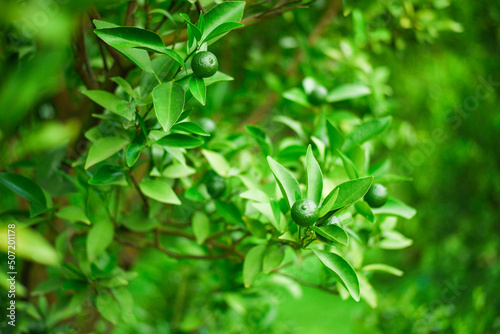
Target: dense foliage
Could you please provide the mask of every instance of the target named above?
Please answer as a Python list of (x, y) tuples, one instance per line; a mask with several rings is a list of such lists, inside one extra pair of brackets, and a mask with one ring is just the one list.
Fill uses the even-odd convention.
[(5, 255), (0, 274), (3, 310), (12, 302), (8, 271), (16, 271), (14, 327), (3, 319), (2, 333), (184, 333), (326, 333), (337, 332), (424, 333), (439, 332), (482, 333), (499, 331), (500, 323), (494, 278), (499, 276), (496, 213), (499, 187), (496, 137), (500, 123), (494, 105), (500, 80), (497, 76), (500, 11), (497, 4), (452, 4), (448, 1), (248, 1), (176, 0), (77, 2), (46, 0), (13, 2), (5, 5), (0, 56), (4, 80), (0, 92), (0, 246)]

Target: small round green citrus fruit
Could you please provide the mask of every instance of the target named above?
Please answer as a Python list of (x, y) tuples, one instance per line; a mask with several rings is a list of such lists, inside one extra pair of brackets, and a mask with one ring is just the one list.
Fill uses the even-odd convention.
[[(332, 216), (329, 218), (323, 223), (319, 225), (316, 226), (321, 227), (322, 227), (336, 224), (340, 226), (340, 219), (336, 216)], [(328, 239), (317, 233), (316, 234), (316, 238), (321, 241), (325, 243), (332, 243), (332, 241)]]
[(217, 174), (213, 171), (210, 171), (205, 174), (204, 180), (205, 178), (205, 184), (208, 194), (213, 198), (220, 198), (224, 193), (226, 188), (226, 184), (225, 179)]
[(294, 222), (299, 225), (304, 227), (308, 227), (314, 225), (318, 217), (319, 212), (317, 206), (313, 200), (307, 199), (302, 199), (295, 202), (292, 207), (291, 212), (291, 216)]
[(377, 208), (382, 206), (387, 202), (388, 196), (387, 188), (380, 184), (373, 184), (364, 197), (364, 200), (368, 203), (370, 207)]
[(313, 89), (309, 94), (308, 99), (310, 103), (317, 106), (322, 104), (325, 100), (327, 96), (328, 92), (326, 88), (324, 86), (320, 85), (316, 85)]
[(215, 55), (208, 51), (202, 51), (195, 54), (192, 60), (191, 65), (194, 75), (200, 78), (204, 78), (213, 76), (217, 72), (218, 68), (218, 61)]

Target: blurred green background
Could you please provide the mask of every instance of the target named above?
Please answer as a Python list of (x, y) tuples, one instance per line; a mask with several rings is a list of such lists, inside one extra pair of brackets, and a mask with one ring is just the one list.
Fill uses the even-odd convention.
[[(380, 251), (368, 254), (369, 258), (393, 265), (405, 271), (404, 277), (374, 276), (371, 283), (379, 293), (379, 305), (376, 309), (305, 287), (302, 292), (278, 293), (266, 299), (273, 287), (264, 284), (256, 295), (255, 315), (237, 313), (239, 297), (227, 302), (235, 307), (220, 318), (222, 322), (232, 319), (231, 330), (238, 332), (238, 322), (246, 328), (243, 332), (306, 333), (500, 333), (499, 255), (500, 159), (499, 149), (500, 133), (500, 3), (494, 0), (480, 1), (415, 0), (411, 1), (360, 1), (352, 4), (350, 15), (344, 17), (340, 3), (318, 0), (310, 6), (235, 32), (214, 47), (223, 71), (234, 76), (236, 81), (218, 85), (210, 94), (204, 113), (218, 121), (222, 129), (234, 129), (235, 124), (256, 123), (268, 128), (272, 115), (287, 114), (307, 124), (313, 118), (280, 97), (284, 90), (297, 86), (305, 76), (315, 76), (328, 88), (343, 83), (350, 76), (371, 85), (377, 94), (353, 103), (332, 106), (332, 114), (346, 109), (360, 116), (370, 113), (377, 115), (393, 114), (397, 121), (383, 141), (393, 157), (391, 168), (398, 173), (413, 177), (414, 181), (393, 186), (391, 190), (419, 211), (415, 218), (400, 224), (401, 232), (414, 240), (412, 247), (398, 251)], [(2, 164), (10, 163), (32, 149), (27, 143), (21, 150), (5, 148), (13, 136), (49, 126), (50, 136), (40, 136), (51, 147), (58, 143), (63, 146), (87, 120), (80, 118), (75, 107), (83, 99), (78, 92), (82, 84), (75, 70), (71, 43), (79, 15), (87, 8), (87, 2), (47, 1), (14, 1), (2, 4), (0, 16), (1, 31), (0, 138), (2, 142)], [(158, 278), (153, 272), (163, 265), (166, 273), (179, 265), (163, 263), (152, 254), (142, 254), (134, 269), (142, 275), (131, 284), (138, 294), (154, 295)], [(103, 16), (109, 20), (125, 11), (127, 3), (100, 2)], [(87, 40), (90, 54), (98, 54), (96, 47)], [(177, 273), (186, 279), (193, 269)], [(99, 66), (99, 59), (91, 56), (92, 66)], [(192, 325), (184, 318), (186, 330)], [(193, 297), (193, 305), (202, 302)]]

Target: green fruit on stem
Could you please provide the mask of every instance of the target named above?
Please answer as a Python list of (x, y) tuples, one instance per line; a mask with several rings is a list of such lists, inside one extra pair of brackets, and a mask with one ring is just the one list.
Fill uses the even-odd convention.
[(200, 78), (205, 78), (213, 76), (217, 72), (218, 68), (218, 61), (215, 55), (208, 51), (202, 51), (195, 54), (192, 60), (191, 65), (194, 75)]
[(205, 185), (208, 193), (211, 197), (215, 199), (219, 198), (224, 194), (226, 187), (226, 183), (225, 179), (217, 174), (213, 171), (210, 171), (205, 174), (204, 180), (205, 178)]
[(303, 199), (296, 201), (293, 205), (291, 209), (291, 216), (293, 220), (296, 224), (304, 227), (308, 227), (314, 225), (318, 217), (319, 212), (317, 206), (313, 200), (307, 199)]
[(324, 86), (320, 85), (316, 85), (313, 89), (309, 94), (308, 99), (310, 103), (316, 106), (320, 105), (325, 102), (328, 92), (326, 88)]
[(377, 208), (381, 207), (382, 206), (387, 202), (388, 198), (388, 193), (386, 187), (380, 184), (373, 184), (364, 197), (364, 200), (368, 203), (370, 207)]
[[(331, 217), (326, 220), (326, 221), (319, 225), (316, 226), (320, 227), (324, 227), (330, 225), (336, 225), (334, 224), (341, 226), (340, 220), (339, 218), (335, 216), (331, 216)], [(317, 240), (321, 241), (325, 243), (332, 243), (332, 241), (328, 239), (317, 233), (316, 232), (316, 236)]]

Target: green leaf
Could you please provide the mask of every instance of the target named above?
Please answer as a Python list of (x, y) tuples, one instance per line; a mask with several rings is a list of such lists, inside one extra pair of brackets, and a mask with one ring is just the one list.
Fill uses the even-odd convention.
[(86, 244), (87, 256), (90, 262), (92, 262), (98, 257), (103, 254), (112, 242), (114, 237), (114, 228), (107, 209), (107, 204), (103, 202), (102, 198), (94, 191), (90, 190), (88, 194), (87, 205), (87, 215), (92, 225), (87, 236)]
[(380, 183), (385, 185), (393, 183), (404, 182), (409, 182), (413, 181), (413, 178), (411, 177), (404, 176), (392, 174), (385, 174), (387, 175), (379, 176), (375, 176), (374, 183)]
[(133, 90), (130, 84), (124, 79), (120, 77), (112, 77), (111, 80), (118, 84), (130, 97), (134, 97), (135, 95)]
[(319, 217), (323, 217), (324, 216), (329, 212), (331, 211), (335, 203), (338, 196), (340, 190), (339, 188), (335, 188), (329, 193), (323, 202), (321, 207), (319, 211)]
[(372, 264), (364, 266), (361, 270), (364, 271), (376, 271), (388, 273), (397, 276), (403, 276), (404, 272), (394, 267), (385, 264), (381, 264), (377, 263), (376, 264)]
[(219, 38), (221, 38), (218, 36), (224, 35), (231, 31), (231, 30), (236, 29), (243, 26), (243, 24), (236, 22), (225, 22), (218, 26), (208, 34), (204, 40), (205, 41), (209, 44)]
[(266, 227), (265, 226), (262, 222), (251, 219), (245, 219), (244, 223), (249, 232), (255, 237), (261, 239), (266, 239), (267, 233)]
[(190, 16), (184, 13), (180, 13), (179, 15), (188, 23), (192, 23), (191, 20), (191, 18), (189, 17)]
[[(202, 34), (198, 27), (195, 25), (189, 22), (188, 23), (188, 36), (189, 36), (196, 39), (197, 41), (201, 41), (202, 35)], [(194, 41), (195, 40), (191, 41), (190, 45), (194, 42)]]
[(56, 216), (62, 219), (64, 219), (71, 222), (80, 222), (85, 224), (90, 225), (90, 221), (85, 212), (85, 210), (77, 206), (71, 205), (70, 205), (60, 209), (56, 214)]
[(218, 174), (223, 177), (227, 177), (230, 169), (230, 166), (226, 159), (220, 154), (216, 152), (203, 149), (202, 153), (205, 157), (213, 170)]
[(154, 72), (150, 58), (148, 53), (146, 50), (134, 49), (118, 49), (116, 50), (144, 71), (148, 73), (152, 73)]
[(368, 177), (362, 178), (345, 182), (339, 185), (333, 189), (331, 193), (335, 192), (338, 187), (339, 192), (335, 203), (331, 210), (339, 209), (350, 205), (354, 203), (363, 197), (371, 186), (373, 179), (372, 175)]
[(348, 291), (355, 301), (360, 301), (360, 292), (359, 281), (356, 273), (349, 263), (345, 259), (338, 255), (334, 253), (318, 250), (313, 250), (314, 253), (323, 264), (330, 269), (336, 274), (336, 277), (339, 281)]
[(129, 102), (122, 100), (117, 104), (116, 109), (117, 110), (116, 114), (117, 114), (127, 119), (127, 120), (132, 121), (134, 117), (136, 109), (136, 103), (135, 101)]
[(323, 187), (323, 176), (320, 167), (313, 154), (312, 151), (311, 145), (309, 145), (307, 151), (306, 157), (307, 181), (307, 198), (313, 200), (318, 206), (321, 200)]
[(141, 192), (146, 196), (160, 202), (164, 203), (177, 205), (181, 205), (181, 202), (175, 193), (170, 185), (166, 180), (162, 179), (144, 179), (139, 185)]
[(336, 154), (338, 150), (342, 148), (344, 142), (344, 138), (337, 128), (336, 129), (330, 121), (326, 122), (327, 127), (327, 131), (330, 147), (330, 148), (332, 154)]
[(260, 128), (256, 126), (246, 125), (245, 128), (251, 135), (254, 138), (261, 149), (264, 155), (267, 156), (271, 154), (272, 152), (272, 144), (269, 136)]
[(269, 273), (273, 270), (280, 265), (283, 260), (285, 254), (284, 253), (284, 248), (278, 244), (273, 244), (266, 249), (263, 259), (263, 271), (265, 274)]
[(207, 87), (215, 83), (219, 82), (230, 81), (234, 80), (234, 78), (226, 74), (219, 71), (212, 76), (207, 78), (204, 78), (205, 84)]
[[(262, 214), (276, 229), (278, 231), (282, 233), (284, 232), (284, 230), (280, 225), (279, 221), (276, 219), (280, 219), (281, 217), (278, 207), (278, 212), (276, 217), (274, 210), (273, 212), (273, 208), (272, 203), (276, 203), (276, 202), (271, 201), (271, 203), (267, 202), (261, 203), (252, 203), (252, 206)], [(278, 217), (280, 218), (275, 218)]]
[(334, 224), (330, 225), (322, 226), (312, 226), (311, 229), (322, 236), (330, 240), (338, 242), (346, 246), (349, 244), (349, 237), (348, 235), (343, 228), (338, 225)]
[[(137, 49), (128, 49), (116, 48), (118, 52), (119, 52), (132, 62), (143, 70), (148, 73), (153, 73), (153, 69), (151, 65), (151, 61), (147, 52), (148, 51)], [(116, 28), (121, 28), (118, 25), (111, 23), (99, 20), (92, 20), (97, 29)]]
[[(204, 32), (205, 28), (205, 19), (203, 11), (200, 11), (200, 14), (198, 22), (197, 21), (196, 25), (202, 33)], [(192, 4), (193, 3), (194, 3), (198, 0), (190, 0)]]
[(116, 24), (100, 20), (96, 20), (96, 19), (92, 21), (93, 23), (97, 29), (112, 28), (121, 27), (117, 25)]
[(146, 147), (142, 144), (136, 143), (137, 142), (133, 142), (131, 143), (130, 143), (126, 150), (126, 158), (127, 166), (130, 167), (134, 166), (137, 161), (138, 160), (141, 153), (144, 149)]
[(250, 249), (246, 256), (244, 260), (243, 267), (243, 276), (244, 284), (246, 288), (250, 287), (262, 271), (263, 264), (263, 260), (266, 249), (266, 245), (257, 245)]
[(202, 136), (210, 136), (210, 134), (204, 130), (201, 126), (195, 123), (191, 122), (182, 122), (174, 125), (171, 130), (174, 131), (183, 131)]
[(242, 223), (244, 222), (240, 211), (236, 205), (234, 203), (230, 202), (225, 202), (218, 200), (215, 203), (217, 211), (217, 213), (221, 215), (228, 223)]
[(372, 223), (375, 222), (375, 218), (374, 214), (371, 209), (369, 205), (364, 201), (359, 201), (355, 203), (355, 207), (356, 211)]
[(360, 274), (358, 276), (360, 288), (360, 292), (361, 298), (367, 302), (373, 309), (377, 307), (378, 303), (377, 299), (377, 294), (370, 283), (369, 282), (364, 275)]
[[(204, 40), (218, 27), (223, 24), (227, 22), (240, 22), (242, 18), (246, 2), (244, 1), (234, 1), (230, 2), (225, 2), (221, 3), (209, 11), (204, 17), (204, 29), (199, 28), (203, 31), (203, 35), (202, 39)], [(213, 38), (211, 42), (213, 42), (217, 39), (221, 38), (225, 34), (219, 34), (217, 37)]]
[(44, 193), (42, 189), (36, 183), (29, 179), (21, 175), (16, 174), (12, 173), (0, 173), (0, 183), (9, 189), (13, 192), (22, 197), (30, 202), (30, 217), (33, 217), (46, 211), (47, 209), (47, 201)]
[(128, 145), (128, 141), (122, 138), (118, 137), (105, 137), (99, 139), (93, 143), (89, 151), (86, 161), (85, 166), (85, 170), (92, 166), (110, 157)]
[(107, 165), (107, 164), (98, 167), (95, 171), (93, 175), (89, 180), (88, 183), (92, 185), (105, 185), (118, 184), (123, 182), (125, 178), (123, 168), (117, 166)]
[(281, 191), (283, 195), (287, 200), (291, 208), (295, 202), (295, 201), (302, 198), (300, 187), (298, 182), (295, 178), (287, 169), (277, 162), (268, 156), (267, 159), (270, 167), (273, 173)]
[(182, 178), (196, 173), (196, 170), (188, 166), (183, 165), (178, 163), (175, 163), (170, 165), (163, 170), (162, 175), (168, 178)]
[(167, 48), (159, 35), (151, 31), (135, 27), (113, 27), (115, 28), (94, 29), (95, 34), (97, 35), (105, 42), (109, 45), (117, 49), (124, 49), (137, 48), (153, 52), (165, 54), (170, 57), (175, 61), (179, 63), (179, 65), (184, 66), (184, 63), (181, 57), (174, 51)]
[(359, 145), (369, 140), (383, 132), (389, 125), (392, 120), (392, 116), (382, 118), (369, 121), (363, 123), (354, 129), (345, 139), (342, 149), (343, 151), (347, 151), (354, 147), (354, 146)]
[(158, 120), (164, 131), (169, 131), (178, 119), (182, 112), (184, 105), (184, 90), (177, 84), (173, 82), (168, 82), (157, 86), (152, 92), (155, 112)]
[(167, 48), (163, 50), (163, 53), (173, 59), (179, 66), (184, 67), (185, 67), (185, 65), (184, 61), (180, 55), (176, 52), (173, 50)]
[(413, 218), (416, 213), (415, 209), (409, 206), (404, 203), (392, 198), (389, 198), (385, 205), (379, 208), (372, 209), (374, 214), (379, 214), (395, 216), (399, 216), (404, 218), (409, 219)]
[(199, 78), (199, 77), (193, 75), (190, 79), (189, 84), (189, 88), (195, 99), (199, 101), (202, 105), (206, 105), (206, 86), (203, 78)]
[[(16, 256), (45, 265), (52, 266), (58, 266), (60, 263), (60, 259), (58, 254), (51, 244), (37, 231), (28, 227), (22, 227), (21, 224), (16, 224), (15, 232), (16, 248), (15, 250)], [(9, 229), (6, 227), (0, 227), (0, 251), (6, 253), (13, 250), (9, 246), (9, 236), (13, 235), (8, 233)]]
[(168, 81), (172, 79), (175, 73), (179, 69), (179, 65), (175, 62), (170, 57), (166, 56), (162, 56), (154, 59), (151, 63), (152, 67), (152, 73), (142, 72), (141, 77), (140, 88), (142, 97), (149, 95), (158, 84), (158, 80), (162, 81)]
[(348, 176), (351, 180), (359, 178), (359, 176), (355, 166), (353, 162), (346, 156), (340, 151), (337, 151), (341, 159), (345, 170)]
[(97, 295), (96, 302), (96, 306), (100, 314), (107, 320), (116, 325), (120, 320), (121, 309), (119, 305), (113, 297), (107, 293), (102, 292)]
[(400, 233), (396, 231), (389, 231), (385, 230), (381, 234), (382, 239), (378, 243), (379, 248), (384, 249), (388, 249), (393, 250), (406, 248), (412, 245), (413, 241)]
[[(159, 14), (164, 16), (168, 18), (170, 22), (174, 22), (175, 24), (175, 21), (172, 15), (166, 10), (159, 8), (157, 8), (150, 11), (149, 10), (149, 14)], [(181, 15), (182, 17), (182, 14)]]
[(206, 239), (210, 234), (210, 221), (208, 217), (205, 213), (198, 211), (193, 214), (192, 221), (193, 232), (195, 236), (197, 243), (201, 245)]
[(268, 203), (270, 199), (268, 195), (262, 191), (258, 189), (250, 189), (240, 194), (241, 199), (242, 198), (248, 199), (261, 203)]
[(302, 123), (295, 120), (289, 117), (281, 115), (273, 117), (273, 121), (281, 123), (287, 126), (291, 129), (302, 139), (306, 139), (307, 137), (302, 126)]
[(347, 84), (338, 87), (330, 92), (326, 98), (327, 102), (335, 102), (357, 98), (371, 94), (370, 88), (366, 86), (357, 84)]
[(81, 93), (85, 95), (90, 99), (104, 108), (112, 112), (129, 120), (133, 120), (134, 113), (127, 110), (122, 110), (124, 109), (119, 110), (118, 107), (119, 103), (123, 101), (114, 95), (106, 91), (96, 90), (86, 90)]
[(296, 87), (286, 91), (282, 94), (284, 98), (301, 105), (306, 107), (310, 107), (311, 106), (305, 93), (302, 89)]
[(157, 144), (167, 147), (193, 148), (199, 147), (199, 146), (203, 145), (204, 141), (202, 139), (188, 135), (175, 133), (176, 134), (171, 134), (164, 137), (159, 140)]
[(98, 221), (92, 221), (93, 225), (89, 231), (87, 238), (87, 252), (89, 261), (93, 261), (99, 256), (104, 253), (108, 246), (112, 243), (114, 234), (114, 230), (112, 222), (108, 219)]

